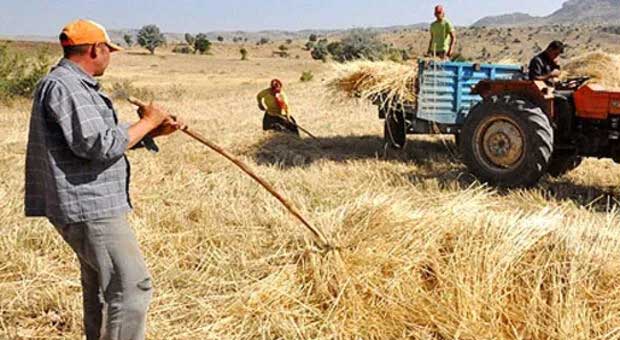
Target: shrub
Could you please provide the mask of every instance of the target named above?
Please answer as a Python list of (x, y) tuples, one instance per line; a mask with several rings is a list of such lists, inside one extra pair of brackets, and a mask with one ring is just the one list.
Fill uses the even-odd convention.
[(40, 50), (35, 58), (27, 58), (22, 55), (9, 53), (8, 45), (0, 45), (0, 101), (5, 101), (17, 97), (31, 97), (37, 84), (47, 73), (51, 62), (45, 50)]
[(334, 59), (340, 62), (349, 61), (359, 59), (367, 59), (373, 61), (383, 59), (384, 55), (388, 52), (384, 44), (379, 39), (376, 34), (369, 30), (361, 29), (350, 31), (350, 33), (342, 39), (340, 48), (336, 49), (337, 54), (333, 54)]
[(620, 35), (620, 26), (609, 26), (607, 27), (603, 27), (602, 30), (603, 32), (607, 33)]
[(184, 44), (180, 44), (176, 46), (175, 46), (172, 51), (173, 53), (186, 54), (190, 54), (194, 52), (192, 47), (188, 45)]
[(260, 38), (260, 39), (258, 43), (260, 45), (264, 45), (269, 43), (271, 41), (268, 38), (264, 37)]
[(138, 33), (137, 41), (140, 46), (148, 50), (151, 54), (155, 54), (155, 49), (166, 43), (166, 40), (164, 36), (156, 25), (148, 25), (143, 27), (142, 27)]
[(309, 37), (309, 42), (316, 42), (318, 40), (318, 36), (315, 34), (311, 34)]
[(288, 51), (288, 47), (285, 45), (280, 45), (278, 48), (279, 50), (283, 52)]
[(401, 62), (406, 61), (411, 59), (411, 56), (409, 51), (405, 49), (389, 48), (385, 53), (385, 54), (382, 59), (386, 59), (395, 62)]
[(201, 55), (202, 54), (208, 53), (210, 49), (212, 44), (211, 43), (208, 39), (206, 34), (202, 33), (199, 33), (195, 38), (194, 48), (197, 53), (198, 51)]
[(300, 79), (301, 82), (308, 82), (314, 79), (314, 76), (312, 72), (312, 71), (307, 70), (309, 71), (303, 71), (301, 76)]
[(327, 45), (327, 49), (330, 54), (333, 55), (339, 55), (343, 52), (342, 51), (343, 46), (341, 42), (332, 42)]
[(293, 40), (291, 39), (287, 39), (286, 42), (286, 44), (291, 45), (293, 42)]
[(155, 96), (154, 92), (146, 88), (141, 88), (133, 85), (132, 81), (128, 80), (124, 80), (122, 81), (113, 83), (110, 90), (112, 98), (117, 99), (124, 99), (130, 96), (136, 97), (136, 98), (147, 101), (154, 100)]
[(123, 38), (128, 47), (134, 46), (133, 45), (133, 39), (132, 35), (128, 34), (124, 34)]
[(304, 49), (308, 51), (309, 51), (313, 49), (315, 45), (315, 43), (313, 42), (309, 41), (305, 44)]
[(176, 83), (171, 85), (165, 90), (166, 96), (166, 97), (170, 99), (179, 100), (183, 98), (187, 93), (186, 87), (185, 89), (182, 84)]
[(191, 34), (190, 33), (186, 33), (184, 37), (185, 39), (185, 40), (189, 46), (194, 46), (195, 41), (195, 37)]
[(311, 57), (316, 60), (321, 60), (325, 62), (327, 59), (329, 55), (326, 44), (322, 43), (317, 43), (314, 47), (311, 52)]
[(224, 37), (222, 36), (218, 36), (217, 38), (218, 42), (223, 42), (224, 41)]
[(248, 52), (246, 48), (241, 48), (240, 51), (241, 56), (241, 60), (247, 60), (248, 54)]

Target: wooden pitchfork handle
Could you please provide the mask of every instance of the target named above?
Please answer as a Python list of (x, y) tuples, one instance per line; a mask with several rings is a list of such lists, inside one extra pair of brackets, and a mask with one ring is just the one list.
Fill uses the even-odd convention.
[[(313, 234), (320, 243), (320, 246), (325, 250), (335, 249), (327, 240), (323, 233), (318, 229), (310, 224), (292, 204), (274, 189), (272, 185), (260, 177), (244, 163), (222, 148), (208, 140), (200, 134), (190, 128), (187, 125), (181, 130), (186, 134), (218, 153), (233, 163), (257, 182), (272, 195), (294, 216)], [(127, 97), (129, 102), (141, 108), (149, 105), (133, 97)]]
[(293, 124), (300, 130), (305, 133), (316, 141), (319, 142), (321, 141), (315, 136), (307, 130), (298, 124), (299, 123), (294, 122), (290, 122)]

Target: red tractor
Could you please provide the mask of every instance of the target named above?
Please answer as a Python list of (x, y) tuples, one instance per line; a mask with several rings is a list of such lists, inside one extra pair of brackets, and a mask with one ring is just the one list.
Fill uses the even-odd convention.
[(543, 82), (520, 80), (482, 80), (473, 89), (473, 93), (480, 95), (484, 99), (471, 109), (460, 132), (459, 144), (463, 159), (470, 170), (482, 180), (499, 186), (512, 187), (533, 186), (545, 174), (559, 176), (577, 167), (584, 157), (610, 158), (620, 163), (620, 89), (608, 89), (588, 82), (588, 78), (576, 78), (551, 88)]

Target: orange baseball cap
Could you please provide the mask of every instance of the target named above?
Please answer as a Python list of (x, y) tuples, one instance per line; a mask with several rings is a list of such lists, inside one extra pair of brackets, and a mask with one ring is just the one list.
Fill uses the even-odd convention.
[(60, 41), (62, 46), (71, 46), (104, 43), (109, 47), (111, 52), (123, 50), (119, 45), (112, 43), (104, 27), (93, 21), (81, 19), (70, 23), (66, 26), (63, 29), (60, 36)]

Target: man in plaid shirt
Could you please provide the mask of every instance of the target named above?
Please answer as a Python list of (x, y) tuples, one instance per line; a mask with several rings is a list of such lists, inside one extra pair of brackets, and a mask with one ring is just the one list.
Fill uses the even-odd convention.
[(110, 53), (121, 49), (111, 42), (104, 28), (92, 21), (78, 20), (65, 27), (59, 37), (65, 56), (40, 83), (36, 89), (30, 124), (26, 163), (25, 214), (32, 217), (47, 217), (64, 239), (76, 253), (80, 263), (83, 294), (85, 332), (88, 340), (102, 339), (124, 340), (145, 338), (146, 316), (152, 293), (151, 279), (133, 232), (127, 223), (126, 214), (132, 209), (128, 192), (130, 169), (125, 153), (128, 149), (136, 147), (145, 136), (157, 137), (170, 134), (182, 127), (166, 113), (153, 105), (140, 108), (143, 117), (134, 124), (119, 123), (111, 100), (100, 91), (100, 86), (94, 77), (103, 75), (109, 63)]

